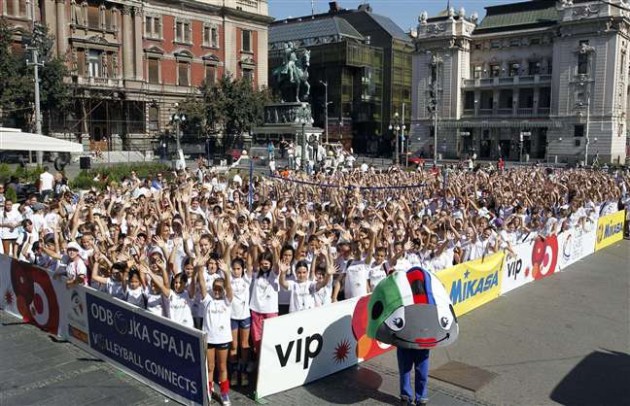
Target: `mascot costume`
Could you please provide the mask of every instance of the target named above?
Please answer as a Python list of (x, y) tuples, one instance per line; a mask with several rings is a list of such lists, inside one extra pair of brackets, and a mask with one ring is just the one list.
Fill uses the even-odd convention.
[[(400, 380), (400, 393), (403, 404), (423, 405), (428, 402), (427, 387), (429, 367), (429, 349), (446, 346), (456, 341), (459, 332), (457, 320), (453, 307), (443, 285), (435, 275), (419, 267), (412, 267), (407, 271), (396, 270), (377, 285), (372, 294), (368, 306), (368, 319), (367, 336), (386, 344), (396, 345)], [(415, 394), (411, 387), (411, 373), (415, 368)]]

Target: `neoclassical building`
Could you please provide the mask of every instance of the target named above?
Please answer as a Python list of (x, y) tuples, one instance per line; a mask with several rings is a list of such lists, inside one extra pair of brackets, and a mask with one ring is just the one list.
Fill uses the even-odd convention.
[(55, 36), (54, 53), (65, 60), (72, 74), (71, 80), (77, 100), (75, 111), (61, 112), (45, 121), (45, 128), (51, 133), (88, 137), (93, 142), (118, 136), (131, 142), (160, 135), (172, 130), (169, 119), (175, 108), (174, 104), (197, 92), (197, 88), (205, 81), (212, 82), (227, 73), (237, 77), (249, 77), (256, 87), (267, 85), (267, 39), (268, 25), (273, 19), (268, 17), (268, 0), (125, 0), (119, 1), (97, 0), (37, 0), (34, 17), (29, 0), (0, 0), (1, 17), (6, 18), (14, 28), (16, 42), (20, 42), (23, 34), (30, 31), (33, 18), (48, 25), (50, 33)]
[(587, 155), (590, 163), (597, 156), (600, 161), (625, 163), (627, 153), (627, 138), (630, 36), (630, 6), (625, 2), (614, 0), (609, 2), (536, 0), (526, 2), (486, 7), (486, 15), (480, 22), (475, 12), (468, 17), (462, 8), (457, 13), (452, 9), (430, 19), (424, 12), (420, 15), (417, 31), (411, 33), (417, 48), (413, 57), (412, 122), (412, 150), (423, 150), (427, 156), (432, 156), (435, 149), (446, 158), (464, 157), (474, 154), (480, 159), (539, 160), (550, 162), (581, 162)]

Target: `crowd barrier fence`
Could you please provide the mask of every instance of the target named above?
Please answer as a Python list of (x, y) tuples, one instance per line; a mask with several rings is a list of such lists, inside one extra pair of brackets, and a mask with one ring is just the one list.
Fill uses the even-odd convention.
[[(205, 390), (207, 379), (204, 334), (120, 301), (89, 287), (80, 286), (67, 288), (64, 281), (55, 279), (50, 271), (0, 255), (0, 291), (2, 295), (1, 308), (47, 332), (66, 339), (181, 403), (189, 405), (207, 405)], [(369, 338), (365, 333), (368, 319), (367, 308), (369, 295), (336, 303), (323, 307), (265, 320), (256, 391), (258, 397), (263, 397), (314, 381), (389, 351), (391, 347)], [(501, 252), (443, 270), (437, 273), (450, 296), (459, 317), (523, 285), (565, 270), (573, 263), (621, 240), (627, 223), (628, 214), (622, 211), (599, 218), (596, 226), (582, 230), (576, 229), (522, 243), (514, 247), (513, 253)]]

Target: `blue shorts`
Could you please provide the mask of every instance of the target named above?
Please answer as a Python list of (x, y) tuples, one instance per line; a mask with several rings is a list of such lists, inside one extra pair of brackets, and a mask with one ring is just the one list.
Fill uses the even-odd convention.
[(229, 349), (231, 345), (231, 342), (227, 342), (229, 343), (216, 344), (208, 343), (207, 346), (208, 349)]
[(241, 320), (239, 320), (231, 319), (231, 328), (232, 330), (243, 329), (249, 329), (251, 326), (251, 317)]

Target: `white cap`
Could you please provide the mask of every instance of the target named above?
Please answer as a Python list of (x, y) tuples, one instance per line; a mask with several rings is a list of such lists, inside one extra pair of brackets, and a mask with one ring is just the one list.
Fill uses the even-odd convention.
[(79, 251), (81, 251), (81, 249), (80, 245), (76, 242), (72, 241), (74, 242), (71, 242), (67, 245), (66, 250), (70, 250), (73, 249)]

